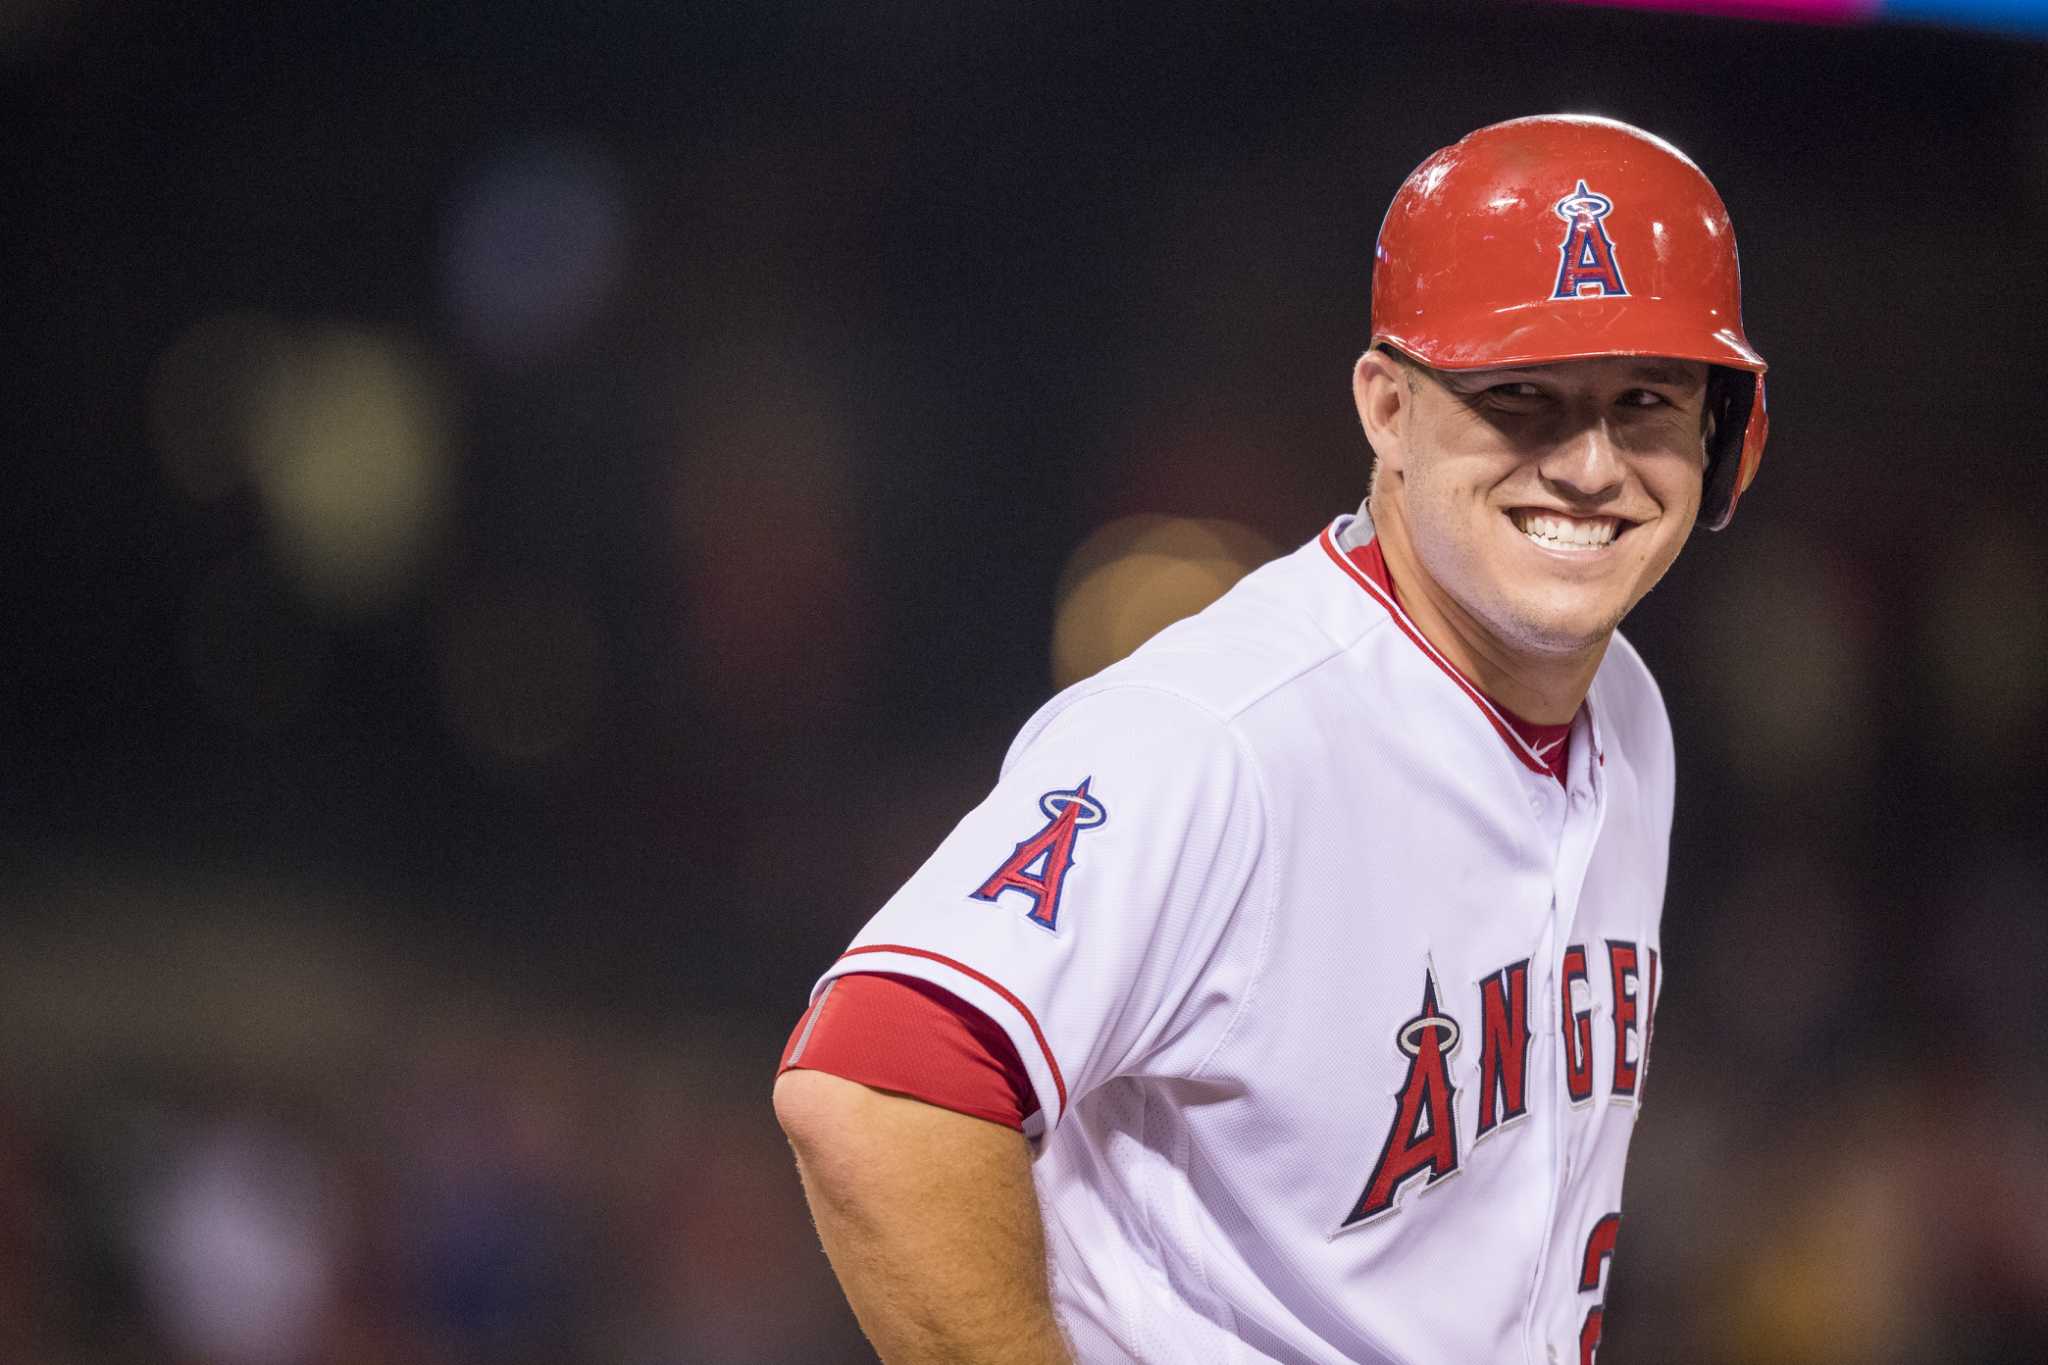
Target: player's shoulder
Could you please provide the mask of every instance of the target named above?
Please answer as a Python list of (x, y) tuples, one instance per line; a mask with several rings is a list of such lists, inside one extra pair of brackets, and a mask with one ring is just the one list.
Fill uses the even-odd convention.
[(1358, 630), (1339, 606), (1349, 606), (1355, 590), (1330, 565), (1317, 540), (1275, 559), (1251, 572), (1207, 608), (1166, 628), (1122, 661), (1097, 676), (1104, 682), (1141, 685), (1176, 694), (1224, 719), (1232, 720), (1278, 689), (1310, 673), (1351, 644)]
[(1070, 736), (1085, 732), (1117, 743), (1154, 744), (1165, 734), (1191, 747), (1228, 743), (1256, 760), (1261, 748), (1275, 742), (1273, 727), (1248, 725), (1248, 714), (1274, 698), (1302, 686), (1343, 685), (1322, 666), (1354, 649), (1363, 637), (1386, 626), (1388, 619), (1338, 566), (1329, 531), (1255, 569), (1205, 609), (1162, 630), (1126, 658), (1070, 686), (1045, 704), (1024, 728), (1011, 748), (1012, 760), (1051, 730)]
[(1070, 736), (1081, 732), (1125, 744), (1236, 744), (1236, 721), (1252, 704), (1329, 657), (1339, 648), (1303, 600), (1302, 557), (1297, 551), (1257, 568), (1207, 608), (1166, 628), (1127, 657), (1055, 694), (1024, 726), (1011, 750), (1013, 757), (1051, 731)]

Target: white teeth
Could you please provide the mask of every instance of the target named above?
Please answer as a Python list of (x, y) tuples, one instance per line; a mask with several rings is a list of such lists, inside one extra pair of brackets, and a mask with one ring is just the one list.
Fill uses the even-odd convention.
[(1518, 528), (1533, 541), (1551, 548), (1578, 549), (1600, 548), (1612, 543), (1619, 531), (1620, 523), (1616, 518), (1602, 517), (1582, 520), (1528, 511), (1517, 511), (1512, 518)]

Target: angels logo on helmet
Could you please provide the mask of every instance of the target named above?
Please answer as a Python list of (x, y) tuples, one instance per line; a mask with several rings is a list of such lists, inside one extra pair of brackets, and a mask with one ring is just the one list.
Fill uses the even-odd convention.
[(1613, 244), (1601, 222), (1614, 208), (1610, 198), (1590, 190), (1582, 177), (1572, 192), (1558, 201), (1553, 211), (1569, 225), (1560, 249), (1560, 268), (1552, 299), (1566, 299), (1586, 297), (1625, 297), (1629, 294), (1621, 275)]

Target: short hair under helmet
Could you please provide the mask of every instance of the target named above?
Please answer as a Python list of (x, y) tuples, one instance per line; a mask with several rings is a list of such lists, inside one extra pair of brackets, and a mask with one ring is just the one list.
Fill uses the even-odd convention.
[(1709, 399), (1714, 418), (1699, 521), (1721, 530), (1757, 472), (1768, 429), (1763, 382), (1766, 363), (1743, 334), (1736, 242), (1724, 204), (1699, 168), (1671, 144), (1623, 122), (1592, 116), (1550, 115), (1517, 119), (1481, 128), (1422, 162), (1401, 185), (1379, 231), (1372, 281), (1372, 345), (1387, 345), (1434, 369), (1463, 370), (1620, 355), (1656, 355), (1704, 362), (1712, 366)]

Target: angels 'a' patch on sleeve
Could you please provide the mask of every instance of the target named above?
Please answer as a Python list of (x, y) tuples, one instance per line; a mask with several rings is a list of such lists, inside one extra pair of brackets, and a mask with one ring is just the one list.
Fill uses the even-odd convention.
[(1089, 789), (1092, 778), (1084, 777), (1074, 788), (1045, 791), (1038, 803), (1047, 823), (1016, 845), (1013, 851), (970, 895), (975, 899), (993, 903), (1005, 892), (1020, 892), (1031, 904), (1026, 918), (1048, 931), (1057, 932), (1060, 901), (1066, 878), (1075, 865), (1075, 843), (1080, 832), (1101, 826), (1109, 819), (1106, 807)]

